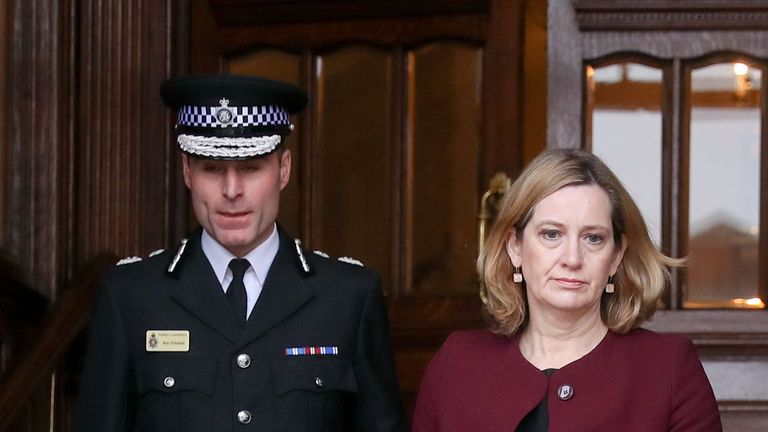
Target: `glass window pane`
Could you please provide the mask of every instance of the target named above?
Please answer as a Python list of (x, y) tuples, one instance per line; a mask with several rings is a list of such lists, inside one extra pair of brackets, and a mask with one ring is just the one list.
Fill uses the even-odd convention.
[[(229, 73), (245, 75), (255, 75), (287, 82), (298, 86), (301, 63), (301, 59), (299, 55), (276, 50), (267, 49), (250, 52), (230, 58), (227, 65)], [(281, 225), (292, 235), (297, 236), (301, 235), (300, 192), (300, 186), (299, 177), (301, 161), (298, 155), (298, 137), (303, 131), (301, 125), (297, 123), (297, 129), (287, 138), (285, 146), (293, 152), (292, 165), (292, 177), (288, 184), (281, 194), (279, 215), (278, 219)], [(299, 119), (295, 115), (291, 120), (296, 124)]]
[(317, 92), (315, 97), (316, 109), (316, 140), (312, 152), (312, 200), (310, 216), (312, 221), (313, 241), (334, 256), (352, 256), (362, 261), (368, 266), (380, 272), (385, 289), (389, 288), (392, 269), (393, 233), (393, 196), (394, 176), (392, 147), (392, 57), (390, 52), (365, 46), (350, 46), (316, 57)]
[(761, 307), (758, 297), (758, 248), (760, 189), (760, 101), (761, 71), (741, 64), (723, 63), (696, 69), (691, 73), (690, 153), (689, 244), (690, 257), (685, 307)]
[(661, 245), (661, 176), (662, 118), (661, 110), (662, 86), (662, 70), (632, 63), (621, 63), (592, 69), (589, 65), (587, 71), (589, 98), (591, 105), (592, 152), (604, 160), (617, 175), (637, 203), (648, 226), (650, 235), (657, 245)]
[(476, 293), (478, 288), (475, 267), (477, 255), (477, 218), (479, 205), (478, 182), (480, 147), (480, 96), (482, 49), (467, 44), (442, 42), (428, 45), (408, 53), (408, 129), (411, 177), (409, 204), (412, 226), (408, 227), (412, 244), (412, 254), (409, 258), (411, 286), (414, 293), (446, 293), (451, 292)]

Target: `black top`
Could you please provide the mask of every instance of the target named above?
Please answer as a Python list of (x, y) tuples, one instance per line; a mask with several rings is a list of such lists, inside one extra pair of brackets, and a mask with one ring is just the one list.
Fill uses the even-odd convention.
[[(526, 415), (518, 426), (516, 432), (548, 432), (548, 421), (547, 398), (546, 393), (545, 396), (541, 402), (532, 410)], [(547, 369), (542, 372), (548, 377), (551, 376), (557, 369)]]

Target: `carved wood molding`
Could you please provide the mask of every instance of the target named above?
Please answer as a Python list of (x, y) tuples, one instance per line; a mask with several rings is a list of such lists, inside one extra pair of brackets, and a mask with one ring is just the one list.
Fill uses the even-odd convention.
[[(347, 21), (342, 24), (332, 21), (291, 23), (279, 26), (279, 32), (276, 26), (235, 26), (218, 28), (215, 36), (218, 49), (227, 54), (240, 52), (256, 45), (273, 45), (298, 51), (307, 47), (313, 48), (352, 42), (377, 46), (399, 44), (412, 45), (442, 37), (447, 37), (478, 43), (483, 41), (487, 32), (487, 17), (479, 14), (442, 17), (411, 17), (402, 19), (386, 18), (367, 21), (357, 20)], [(210, 34), (192, 35), (198, 38), (211, 38)], [(439, 32), (434, 31), (436, 27), (441, 28)]]
[(38, 0), (15, 0), (7, 6), (13, 12), (9, 19), (9, 62), (7, 82), (5, 146), (7, 150), (4, 169), (7, 168), (3, 246), (19, 265), (31, 275), (30, 285), (46, 297), (54, 297), (55, 289), (71, 258), (64, 234), (70, 227), (60, 222), (70, 211), (70, 186), (73, 182), (67, 156), (72, 149), (71, 125), (68, 119), (71, 114), (70, 98), (74, 79), (67, 65), (71, 60), (69, 45), (72, 37), (71, 21), (65, 12), (70, 1)]
[(580, 31), (638, 31), (659, 30), (669, 31), (680, 30), (763, 30), (768, 29), (768, 3), (753, 1), (698, 1), (682, 0), (673, 2), (653, 0), (649, 1), (635, 1), (575, 0), (573, 4), (578, 25)]
[(31, 286), (47, 297), (54, 298), (61, 285), (72, 277), (72, 270), (99, 253), (107, 250), (120, 254), (146, 254), (177, 240), (171, 234), (184, 210), (178, 206), (178, 154), (171, 140), (171, 113), (163, 105), (159, 95), (159, 83), (171, 74), (170, 60), (171, 56), (169, 19), (177, 0), (117, 2), (58, 0), (14, 0), (13, 9), (7, 100), (6, 166), (9, 172), (5, 197), (4, 246), (19, 264), (32, 275)]
[(752, 412), (768, 414), (768, 401), (719, 401), (718, 404), (720, 408), (721, 412)]
[(75, 211), (78, 225), (74, 235), (77, 240), (76, 265), (81, 264), (102, 251), (109, 251), (123, 255), (144, 255), (156, 249), (171, 246), (174, 239), (169, 238), (174, 218), (174, 191), (177, 177), (173, 169), (180, 158), (171, 137), (171, 112), (165, 108), (159, 96), (159, 84), (171, 74), (169, 66), (171, 55), (169, 19), (171, 1), (142, 0), (129, 2), (83, 2), (80, 12), (85, 26), (81, 28), (80, 61), (77, 71), (80, 83), (77, 96), (78, 150), (74, 157), (77, 161), (77, 198)]
[(222, 26), (268, 24), (292, 22), (373, 19), (394, 17), (447, 15), (471, 13), (484, 13), (488, 11), (490, 0), (315, 0), (295, 1), (265, 0), (210, 0), (209, 2), (218, 24)]

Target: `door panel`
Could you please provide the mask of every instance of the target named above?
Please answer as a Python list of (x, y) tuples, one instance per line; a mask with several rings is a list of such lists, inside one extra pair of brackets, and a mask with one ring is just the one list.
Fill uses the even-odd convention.
[(431, 43), (407, 53), (408, 135), (408, 156), (409, 189), (408, 216), (405, 222), (411, 238), (407, 265), (410, 270), (405, 288), (408, 293), (428, 295), (443, 295), (451, 293), (473, 294), (477, 289), (477, 278), (474, 264), (477, 256), (477, 236), (475, 227), (479, 200), (478, 182), (480, 162), (480, 101), (479, 92), (482, 74), (482, 48), (467, 44), (451, 42)]
[(395, 242), (391, 232), (392, 222), (393, 181), (394, 177), (392, 139), (390, 130), (392, 99), (392, 55), (388, 50), (356, 45), (351, 45), (315, 57), (315, 78), (317, 82), (315, 101), (315, 137), (312, 149), (312, 204), (310, 213), (313, 242), (333, 256), (353, 256), (381, 273), (385, 290), (391, 286), (390, 278), (392, 266), (390, 252)]

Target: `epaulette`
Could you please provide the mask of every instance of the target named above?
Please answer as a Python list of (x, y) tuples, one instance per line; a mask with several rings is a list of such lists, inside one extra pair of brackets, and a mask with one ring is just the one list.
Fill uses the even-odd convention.
[(114, 265), (119, 266), (120, 266), (133, 263), (138, 262), (142, 260), (142, 258), (137, 256), (129, 256), (131, 257), (126, 257), (121, 259)]
[(364, 267), (364, 264), (360, 261), (351, 257), (345, 257), (339, 257), (338, 260), (339, 261), (359, 266)]
[(169, 264), (167, 270), (167, 274), (177, 277), (178, 273), (178, 269), (180, 268), (179, 264), (182, 262), (188, 241), (188, 238), (182, 239), (178, 248), (175, 254)]
[[(142, 261), (143, 259), (142, 257), (136, 256), (130, 256), (121, 259), (114, 265), (119, 266), (120, 266), (133, 263)], [(154, 251), (148, 255), (148, 257), (152, 257), (161, 253), (165, 250), (164, 249), (161, 249)]]
[[(363, 267), (364, 265), (362, 262), (356, 259), (349, 257), (343, 256), (345, 257), (341, 257), (337, 258), (337, 260), (343, 262), (356, 265)], [(323, 251), (315, 250), (314, 249), (313, 253), (324, 258), (331, 259), (329, 255)]]

